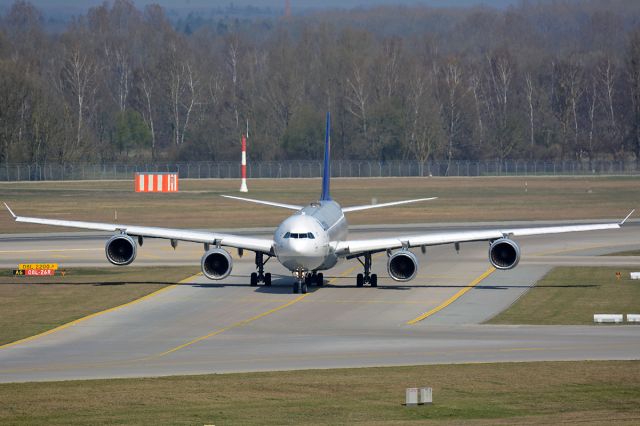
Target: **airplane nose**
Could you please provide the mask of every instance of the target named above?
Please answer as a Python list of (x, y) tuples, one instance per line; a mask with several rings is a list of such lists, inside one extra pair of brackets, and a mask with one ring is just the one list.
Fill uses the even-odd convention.
[(315, 245), (309, 241), (291, 239), (287, 239), (281, 244), (277, 253), (278, 260), (286, 267), (291, 270), (296, 270), (301, 268), (305, 270), (313, 270), (319, 267), (323, 262), (323, 256)]

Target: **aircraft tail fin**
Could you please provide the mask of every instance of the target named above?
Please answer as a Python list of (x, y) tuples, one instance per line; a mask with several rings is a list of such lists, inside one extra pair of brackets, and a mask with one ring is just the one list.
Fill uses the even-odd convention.
[(331, 176), (330, 159), (330, 112), (327, 112), (326, 125), (325, 141), (324, 160), (323, 170), (322, 187), (322, 193), (319, 201), (331, 201), (330, 190), (330, 180)]

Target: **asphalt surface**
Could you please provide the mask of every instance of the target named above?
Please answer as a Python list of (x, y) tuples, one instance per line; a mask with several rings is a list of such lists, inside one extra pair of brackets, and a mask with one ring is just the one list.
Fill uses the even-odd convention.
[[(248, 276), (253, 270), (252, 256), (236, 257), (232, 275), (221, 282), (210, 282), (201, 276), (132, 305), (117, 309), (33, 340), (0, 349), (0, 382), (126, 377), (296, 369), (451, 363), (549, 360), (634, 359), (640, 358), (640, 326), (493, 326), (478, 325), (509, 306), (553, 266), (560, 265), (640, 265), (639, 257), (599, 256), (603, 254), (639, 248), (640, 227), (633, 224), (620, 231), (603, 231), (518, 239), (522, 249), (522, 261), (514, 271), (490, 271), (486, 243), (463, 244), (459, 254), (450, 246), (429, 248), (426, 255), (417, 254), (421, 262), (418, 277), (409, 283), (396, 283), (387, 276), (385, 254), (374, 256), (374, 271), (379, 274), (379, 288), (355, 288), (355, 276), (361, 269), (356, 261), (343, 262), (324, 276), (328, 284), (303, 296), (291, 294), (292, 277), (273, 260), (266, 266), (274, 275), (273, 287), (249, 287)], [(0, 237), (0, 267), (13, 268), (20, 262), (58, 262), (63, 267), (109, 265), (104, 258), (104, 236), (88, 233)], [(199, 244), (182, 244), (174, 251), (166, 241), (146, 240), (136, 260), (136, 265), (198, 264), (204, 248)], [(375, 231), (368, 227), (352, 233), (352, 239), (429, 231), (432, 226), (382, 227)], [(446, 307), (442, 307), (471, 284), (477, 284)], [(435, 309), (426, 319), (408, 324)]]

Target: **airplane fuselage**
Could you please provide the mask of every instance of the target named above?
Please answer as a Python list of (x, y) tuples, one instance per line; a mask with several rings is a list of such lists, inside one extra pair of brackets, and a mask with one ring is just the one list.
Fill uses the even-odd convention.
[(331, 269), (339, 260), (335, 253), (335, 244), (346, 239), (348, 232), (348, 225), (341, 207), (334, 201), (321, 201), (308, 205), (286, 219), (279, 225), (274, 234), (274, 251), (279, 262), (288, 269), (294, 272), (301, 272)]

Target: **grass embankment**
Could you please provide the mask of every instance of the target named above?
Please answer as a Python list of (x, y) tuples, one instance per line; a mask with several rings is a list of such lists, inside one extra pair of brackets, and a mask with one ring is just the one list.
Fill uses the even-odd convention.
[(197, 272), (193, 267), (162, 267), (156, 268), (129, 267), (125, 268), (86, 268), (68, 269), (66, 276), (42, 277), (14, 277), (9, 275), (11, 271), (3, 271), (0, 277), (0, 345), (8, 343), (43, 332), (87, 315), (129, 302), (193, 275)]
[[(332, 197), (345, 206), (371, 203), (374, 197), (378, 203), (397, 200), (436, 196), (438, 200), (392, 208), (352, 213), (348, 216), (350, 224), (405, 223), (483, 221), (590, 219), (623, 217), (633, 206), (627, 201), (637, 196), (637, 177), (565, 177), (561, 178), (531, 177), (504, 177), (500, 178), (417, 178), (333, 179), (332, 184)], [(87, 181), (0, 183), (0, 201), (6, 201), (18, 213), (22, 215), (107, 222), (113, 222), (117, 209), (118, 222), (125, 223), (190, 228), (219, 228), (275, 226), (289, 213), (271, 207), (247, 204), (218, 196), (237, 193), (239, 182), (235, 180), (183, 180), (180, 185), (180, 192), (169, 194), (135, 194), (132, 181)], [(250, 197), (296, 204), (317, 200), (320, 192), (320, 179), (250, 180)], [(15, 223), (8, 214), (0, 214), (0, 233), (25, 232), (51, 232), (52, 227)]]
[[(499, 314), (487, 323), (496, 324), (593, 324), (593, 314), (598, 313), (640, 313), (640, 282), (629, 278), (630, 269), (599, 267), (558, 267), (551, 271), (508, 309)], [(616, 279), (615, 272), (621, 272), (621, 280)]]
[[(567, 422), (576, 423), (607, 424), (618, 422), (634, 423), (640, 420), (640, 361), (617, 362), (566, 362), (451, 365), (300, 371), (169, 377), (165, 378), (100, 380), (14, 384), (0, 384), (0, 424), (243, 424), (422, 424), (448, 421), (478, 424), (511, 424), (520, 422), (554, 424)], [(430, 386), (434, 392), (434, 404), (429, 406), (403, 407), (405, 387)]]

